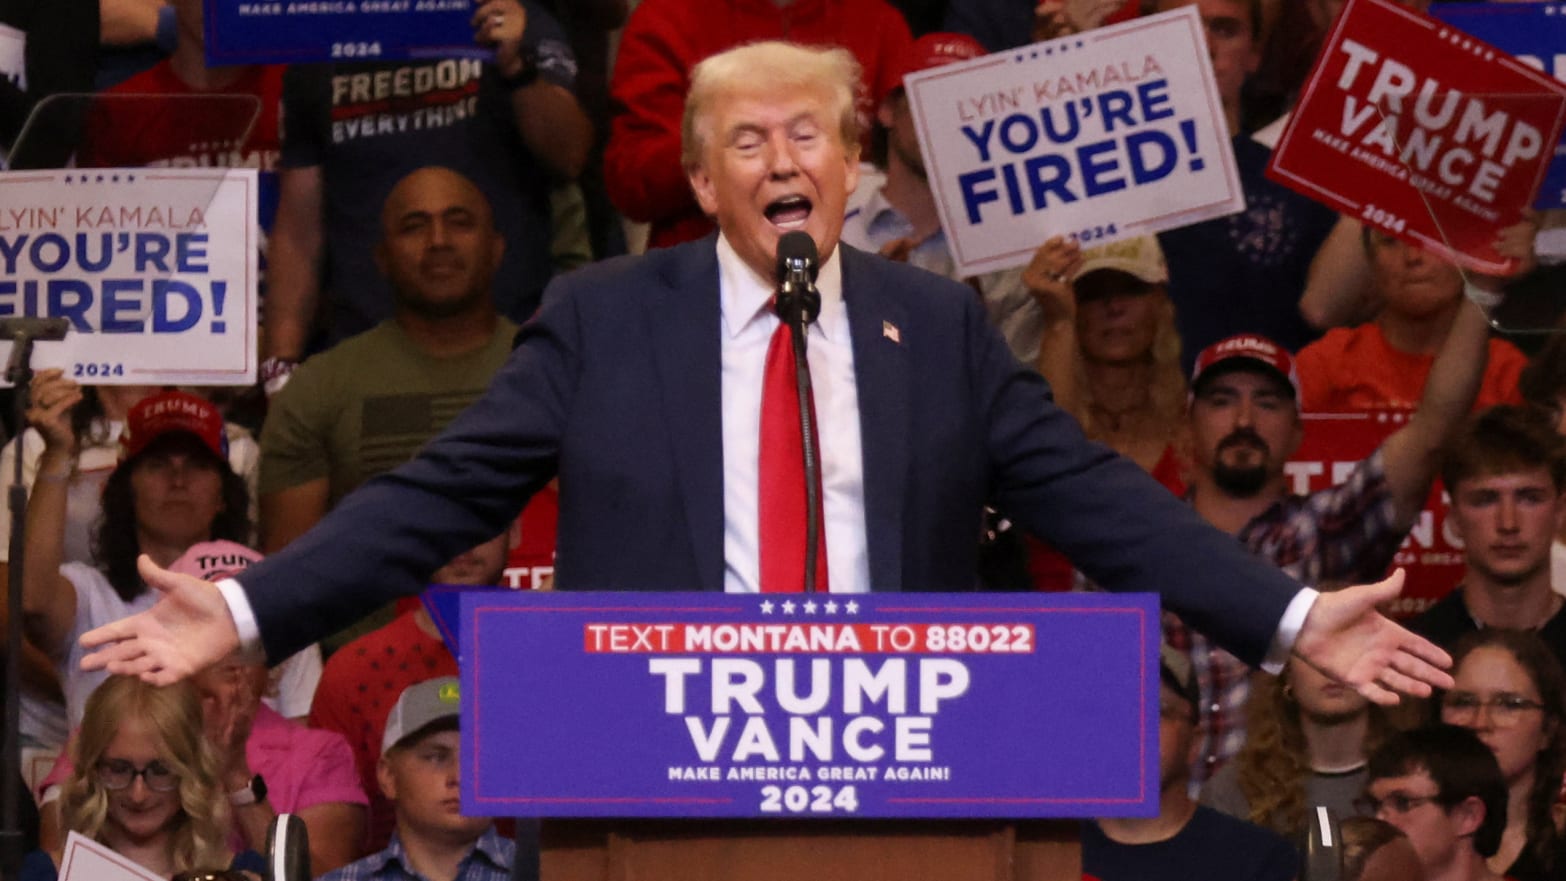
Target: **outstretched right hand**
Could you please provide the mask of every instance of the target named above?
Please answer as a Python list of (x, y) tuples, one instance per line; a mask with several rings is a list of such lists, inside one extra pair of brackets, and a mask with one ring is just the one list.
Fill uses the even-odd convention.
[(223, 597), (215, 585), (192, 576), (168, 572), (143, 555), (138, 559), (138, 569), (144, 581), (161, 595), (153, 608), (89, 631), (80, 638), (82, 646), (92, 651), (82, 659), (83, 670), (105, 669), (111, 674), (136, 676), (153, 685), (166, 685), (178, 682), (229, 656), (240, 647), (238, 632)]

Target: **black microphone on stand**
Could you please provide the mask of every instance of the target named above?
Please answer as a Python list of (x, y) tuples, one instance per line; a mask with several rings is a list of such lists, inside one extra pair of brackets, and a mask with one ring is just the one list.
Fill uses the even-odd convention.
[(13, 341), (5, 377), (14, 387), (12, 401), (16, 451), (12, 481), (7, 501), (12, 520), (9, 539), (10, 565), (8, 584), (6, 636), (3, 711), (4, 723), (0, 795), (0, 876), (14, 878), (26, 850), (21, 822), (23, 794), (15, 784), (22, 779), (19, 705), (22, 629), (22, 573), (24, 569), (23, 525), (25, 521), (27, 490), (23, 483), (22, 441), (33, 373), (31, 362), (34, 342), (63, 340), (69, 328), (69, 320), (62, 318), (14, 317), (0, 320), (0, 339)]
[(805, 489), (807, 506), (805, 567), (803, 589), (807, 593), (816, 593), (816, 570), (819, 553), (821, 464), (819, 450), (816, 443), (811, 379), (806, 354), (806, 328), (820, 315), (821, 301), (814, 282), (820, 267), (816, 243), (807, 232), (793, 230), (780, 238), (777, 251), (775, 277), (778, 285), (776, 305), (779, 316), (790, 327), (795, 363), (803, 446)]
[(274, 819), (268, 829), (265, 858), (266, 862), (265, 881), (308, 881), (311, 877), (308, 832), (303, 820), (294, 814), (280, 813)]

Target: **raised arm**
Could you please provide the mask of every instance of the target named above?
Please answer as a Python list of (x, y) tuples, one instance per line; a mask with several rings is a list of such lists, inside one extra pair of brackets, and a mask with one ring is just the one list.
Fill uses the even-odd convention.
[(82, 398), (81, 388), (57, 369), (38, 371), (31, 387), (31, 405), (27, 412), (27, 422), (44, 436), (46, 444), (28, 503), (25, 524), (25, 556), (23, 564), (23, 623), (30, 639), (50, 657), (63, 657), (69, 647), (65, 644), (73, 628), (77, 598), (73, 584), (61, 574), (68, 489), (77, 458), (77, 440), (70, 423), (70, 411)]
[[(593, 137), (592, 125), (574, 95), (566, 86), (542, 76), (536, 51), (530, 58), (529, 47), (539, 44), (538, 33), (545, 28), (544, 22), (530, 21), (528, 12), (518, 0), (484, 0), (477, 5), (472, 21), (477, 43), (495, 47), (495, 69), (505, 81), (532, 80), (512, 89), (510, 99), (518, 132), (530, 153), (558, 180), (573, 180), (583, 171)], [(531, 24), (535, 33), (530, 40), (525, 34)]]
[(1373, 284), (1370, 265), (1362, 240), (1363, 226), (1345, 215), (1337, 223), (1317, 251), (1309, 269), (1306, 286), (1299, 303), (1300, 314), (1307, 324), (1319, 330), (1356, 325), (1371, 319), (1381, 306)]
[(1082, 264), (1081, 248), (1077, 243), (1055, 236), (1047, 240), (1035, 253), (1022, 275), (1023, 284), (1044, 312), (1045, 320), (1037, 368), (1049, 383), (1056, 404), (1068, 413), (1079, 414), (1081, 393), (1078, 371), (1078, 344), (1076, 336), (1076, 300), (1071, 281)]
[[(1382, 447), (1389, 487), (1396, 505), (1398, 529), (1406, 529), (1424, 506), (1447, 438), (1472, 409), (1484, 379), (1489, 349), (1490, 325), (1482, 308), (1466, 297), (1430, 369), (1419, 406), (1407, 424), (1389, 437)], [(1504, 253), (1524, 259), (1525, 269), (1532, 264), (1532, 239), (1537, 227), (1530, 219), (1503, 231), (1497, 243)], [(1467, 282), (1485, 293), (1497, 294), (1504, 288), (1505, 278), (1475, 276)]]
[(324, 257), (323, 214), (323, 175), (321, 165), (294, 167), (279, 170), (279, 201), (274, 228), (269, 241), (268, 284), (265, 311), (264, 357), (296, 362), (303, 357), (319, 297), (319, 277)]

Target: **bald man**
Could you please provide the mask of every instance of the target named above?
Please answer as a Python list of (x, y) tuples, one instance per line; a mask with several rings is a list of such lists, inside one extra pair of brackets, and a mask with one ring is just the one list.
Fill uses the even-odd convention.
[[(496, 312), (491, 286), (505, 246), (494, 225), (488, 201), (470, 180), (447, 168), (424, 167), (398, 181), (383, 206), (376, 264), (391, 286), (393, 317), (302, 364), (271, 404), (261, 440), (260, 504), (263, 548), (269, 553), (282, 548), (321, 519), (343, 496), (369, 478), (402, 464), (484, 390), (508, 355), (517, 327)], [(328, 649), (386, 622), (374, 616), (326, 641)]]

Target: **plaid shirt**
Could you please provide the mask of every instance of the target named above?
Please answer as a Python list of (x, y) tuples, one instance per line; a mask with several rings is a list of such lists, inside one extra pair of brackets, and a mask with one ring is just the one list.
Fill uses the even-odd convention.
[[(1395, 506), (1386, 477), (1382, 453), (1380, 449), (1361, 462), (1343, 483), (1305, 496), (1288, 496), (1248, 523), (1237, 537), (1250, 551), (1269, 559), (1302, 584), (1313, 586), (1326, 581), (1365, 582), (1381, 578), (1407, 533), (1395, 529)], [(1200, 759), (1192, 770), (1192, 789), (1199, 787), (1240, 750), (1245, 738), (1245, 710), (1252, 670), (1243, 662), (1184, 625), (1174, 613), (1164, 613), (1164, 635), (1171, 647), (1187, 653), (1197, 678), (1201, 702), (1199, 731)]]
[[(320, 877), (316, 881), (429, 881), (424, 876), (414, 871), (409, 864), (398, 834), (394, 832), (387, 848)], [(510, 881), (512, 864), (515, 857), (515, 846), (513, 842), (501, 837), (492, 825), (478, 840), (473, 849), (460, 863), (454, 881)]]

